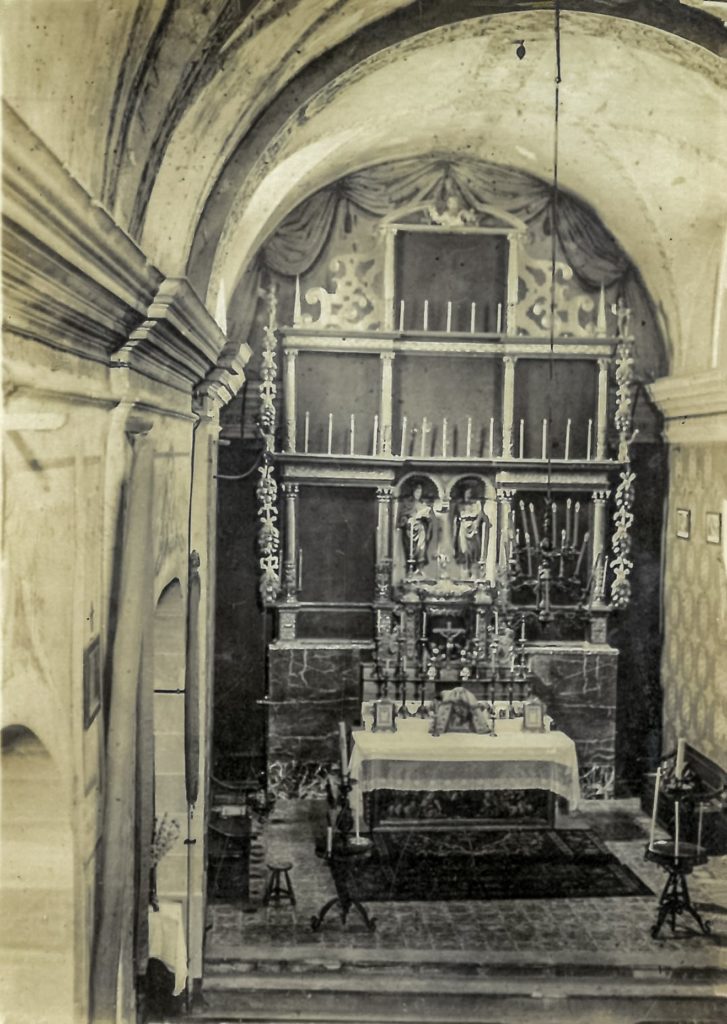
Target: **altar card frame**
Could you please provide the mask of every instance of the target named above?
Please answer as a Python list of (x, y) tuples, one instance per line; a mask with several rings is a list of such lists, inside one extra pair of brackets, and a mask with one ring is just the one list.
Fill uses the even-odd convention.
[(537, 698), (533, 700), (527, 701), (523, 704), (523, 729), (527, 731), (538, 732), (545, 732), (544, 711), (544, 704)]
[(384, 731), (393, 732), (397, 732), (396, 719), (396, 708), (393, 700), (386, 698), (379, 698), (373, 702), (373, 723), (371, 727), (371, 732), (380, 732)]

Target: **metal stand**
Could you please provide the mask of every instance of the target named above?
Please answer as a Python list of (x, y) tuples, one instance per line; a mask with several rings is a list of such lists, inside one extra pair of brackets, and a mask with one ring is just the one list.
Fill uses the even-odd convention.
[(314, 932), (319, 930), (326, 915), (335, 907), (339, 908), (342, 923), (345, 924), (351, 908), (355, 908), (370, 932), (375, 931), (376, 923), (361, 902), (352, 898), (349, 891), (349, 876), (350, 866), (355, 863), (354, 858), (369, 854), (373, 846), (372, 841), (362, 836), (351, 834), (353, 822), (348, 798), (352, 787), (350, 779), (346, 775), (341, 782), (338, 797), (339, 810), (336, 821), (336, 832), (330, 849), (318, 853), (329, 863), (336, 887), (337, 895), (325, 903), (319, 912), (311, 918), (311, 927)]
[(656, 938), (668, 917), (672, 933), (676, 929), (676, 917), (686, 911), (695, 920), (703, 934), (710, 934), (711, 928), (709, 921), (704, 921), (692, 903), (687, 886), (686, 877), (692, 870), (695, 865), (705, 863), (708, 858), (701, 848), (691, 843), (680, 843), (679, 856), (675, 856), (675, 844), (667, 840), (660, 840), (647, 847), (645, 854), (646, 859), (657, 863), (667, 871), (667, 879), (660, 896), (656, 923), (651, 930), (651, 937)]

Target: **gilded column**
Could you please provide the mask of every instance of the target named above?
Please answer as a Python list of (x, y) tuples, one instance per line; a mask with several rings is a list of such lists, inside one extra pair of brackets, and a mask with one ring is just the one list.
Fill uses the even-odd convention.
[(515, 365), (518, 357), (504, 356), (503, 361), (504, 366), (503, 383), (502, 416), (502, 456), (508, 458), (513, 458), (513, 435), (514, 413), (515, 379)]
[(593, 509), (592, 572), (593, 576), (592, 589), (592, 603), (599, 604), (603, 602), (604, 596), (605, 570), (605, 539), (606, 517), (606, 505), (609, 495), (608, 490), (597, 490), (592, 493)]
[(383, 295), (384, 309), (384, 329), (389, 331), (394, 330), (395, 318), (394, 310), (395, 288), (395, 255), (396, 229), (387, 229), (385, 239)]
[(606, 458), (607, 434), (608, 392), (608, 375), (610, 360), (603, 358), (598, 360), (598, 384), (596, 426), (596, 460), (602, 460)]
[(296, 452), (296, 364), (297, 350), (291, 349), (284, 352), (284, 375), (283, 390), (286, 430), (286, 450), (292, 453)]
[(299, 584), (297, 568), (297, 555), (298, 551), (297, 532), (297, 505), (299, 493), (299, 485), (295, 483), (284, 483), (282, 487), (285, 501), (285, 553), (283, 571), (283, 588), (286, 601), (295, 601)]
[(509, 238), (507, 276), (507, 300), (505, 324), (505, 329), (508, 336), (516, 336), (516, 312), (518, 293), (518, 237), (517, 233), (510, 233)]
[(389, 486), (377, 488), (376, 492), (377, 508), (376, 553), (375, 579), (376, 601), (388, 601), (390, 596), (392, 568), (391, 545), (391, 520), (393, 489)]

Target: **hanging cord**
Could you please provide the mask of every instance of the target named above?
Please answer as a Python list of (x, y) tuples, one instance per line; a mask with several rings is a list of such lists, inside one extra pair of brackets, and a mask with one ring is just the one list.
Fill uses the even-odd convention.
[(553, 152), (553, 171), (551, 201), (551, 269), (548, 390), (547, 414), (548, 418), (547, 477), (547, 512), (551, 508), (552, 467), (551, 450), (554, 374), (554, 351), (556, 296), (557, 233), (556, 228), (558, 220), (559, 162), (559, 112), (561, 73), (561, 57), (560, 0), (555, 0), (554, 9), (555, 67)]

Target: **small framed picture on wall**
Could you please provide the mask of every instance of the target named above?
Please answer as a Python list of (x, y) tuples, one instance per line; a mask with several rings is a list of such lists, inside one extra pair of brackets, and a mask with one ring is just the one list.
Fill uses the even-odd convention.
[(679, 508), (676, 509), (676, 537), (684, 539), (689, 539), (690, 535), (690, 528), (691, 514), (690, 510)]
[(707, 543), (716, 544), (721, 544), (722, 517), (720, 513), (714, 512), (706, 512), (706, 539)]

